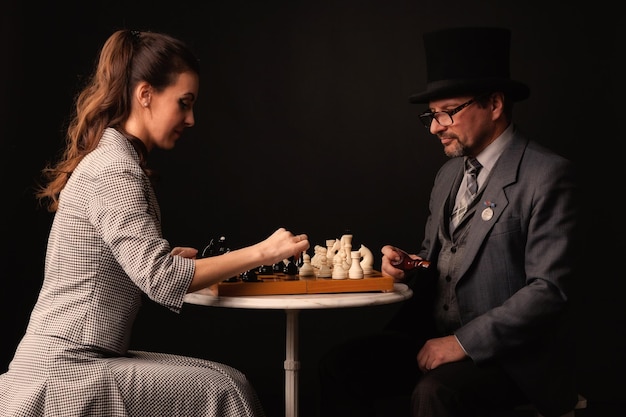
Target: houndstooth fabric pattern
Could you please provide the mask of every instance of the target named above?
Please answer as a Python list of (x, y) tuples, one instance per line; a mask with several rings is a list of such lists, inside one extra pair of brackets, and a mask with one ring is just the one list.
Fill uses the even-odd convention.
[(237, 416), (264, 416), (260, 402), (244, 374), (229, 366), (211, 361), (169, 354), (128, 350), (131, 330), (144, 293), (153, 300), (175, 312), (180, 312), (186, 291), (194, 273), (193, 260), (170, 255), (171, 248), (161, 235), (159, 208), (149, 180), (138, 165), (138, 156), (127, 139), (113, 129), (107, 129), (97, 149), (91, 152), (76, 169), (62, 193), (49, 238), (45, 267), (45, 278), (25, 335), (18, 347), (7, 372), (0, 376), (0, 417), (58, 417)]

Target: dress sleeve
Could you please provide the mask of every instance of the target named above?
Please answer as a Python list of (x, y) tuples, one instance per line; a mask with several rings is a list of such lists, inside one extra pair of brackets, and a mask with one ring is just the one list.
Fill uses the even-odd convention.
[(150, 299), (175, 311), (179, 311), (194, 273), (195, 264), (193, 260), (171, 255), (169, 242), (162, 237), (159, 216), (159, 210), (150, 181), (142, 170), (134, 161), (118, 160), (101, 169), (94, 178), (95, 183), (93, 196), (87, 199), (87, 212), (90, 220), (122, 269), (128, 276)]

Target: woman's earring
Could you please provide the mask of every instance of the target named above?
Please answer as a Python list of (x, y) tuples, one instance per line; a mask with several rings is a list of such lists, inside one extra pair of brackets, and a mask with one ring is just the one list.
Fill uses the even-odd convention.
[(146, 100), (144, 103), (143, 101), (143, 106), (146, 107), (148, 106), (148, 102)]

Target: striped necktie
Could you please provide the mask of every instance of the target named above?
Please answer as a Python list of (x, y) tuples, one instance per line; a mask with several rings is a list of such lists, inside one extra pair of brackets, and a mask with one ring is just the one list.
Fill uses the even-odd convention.
[(477, 177), (482, 166), (476, 158), (466, 158), (465, 165), (466, 187), (452, 214), (451, 223), (452, 221), (452, 228), (456, 227), (467, 211), (467, 208), (475, 197), (478, 189)]

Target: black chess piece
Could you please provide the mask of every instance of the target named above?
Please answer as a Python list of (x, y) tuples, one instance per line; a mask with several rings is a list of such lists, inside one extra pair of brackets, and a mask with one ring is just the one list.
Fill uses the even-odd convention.
[(203, 250), (200, 255), (200, 258), (203, 258), (220, 255), (229, 252), (231, 248), (228, 248), (225, 236), (222, 236), (218, 239), (212, 238), (207, 246)]
[(258, 273), (262, 275), (272, 275), (274, 271), (272, 266), (270, 265), (261, 265), (258, 269)]
[[(203, 258), (221, 255), (231, 251), (227, 244), (226, 237), (222, 236), (218, 239), (212, 238), (209, 243), (202, 251), (199, 258)], [(234, 276), (223, 281), (225, 282), (235, 282), (239, 280), (238, 276)]]
[(301, 253), (297, 260), (295, 262), (297, 267), (300, 268), (303, 266), (304, 262), (304, 258), (303, 257), (304, 253), (305, 252)]
[(276, 263), (272, 266), (274, 274), (275, 273), (283, 273), (284, 271), (285, 266), (286, 266), (285, 264), (282, 260), (277, 263)]
[(249, 270), (240, 274), (241, 278), (242, 281), (247, 282), (258, 282), (257, 272), (256, 274), (255, 270)]
[(298, 266), (296, 265), (294, 256), (292, 256), (288, 258), (288, 263), (284, 266), (283, 271), (286, 275), (290, 276), (294, 276), (298, 274)]

